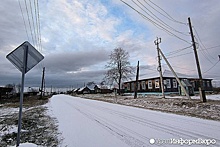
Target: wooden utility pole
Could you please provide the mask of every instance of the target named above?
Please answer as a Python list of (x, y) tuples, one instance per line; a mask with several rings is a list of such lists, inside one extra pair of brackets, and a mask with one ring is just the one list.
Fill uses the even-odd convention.
[(191, 99), (191, 98), (187, 92), (185, 88), (182, 84), (180, 80), (177, 75), (168, 61), (161, 50), (160, 48), (159, 51), (161, 55), (169, 67), (171, 71), (175, 77), (180, 86), (184, 92), (187, 98)]
[(137, 98), (137, 94), (138, 86), (139, 72), (139, 60), (137, 66), (136, 80), (135, 85), (134, 98), (135, 100)]
[(43, 93), (44, 83), (44, 77), (45, 71), (45, 67), (43, 67), (43, 71), (41, 85), (41, 99), (43, 97)]
[(196, 62), (198, 72), (199, 78), (199, 87), (200, 99), (202, 102), (206, 102), (206, 98), (205, 91), (203, 85), (203, 80), (200, 67), (199, 60), (196, 48), (196, 46), (193, 33), (191, 22), (190, 18), (189, 16), (188, 20), (190, 31), (191, 36), (192, 40), (192, 43), (194, 51)]
[(159, 71), (160, 75), (160, 80), (161, 84), (159, 85), (161, 85), (162, 97), (163, 98), (165, 98), (164, 89), (163, 78), (162, 74), (161, 59), (159, 51), (159, 43), (161, 43), (161, 38), (156, 37), (158, 38), (154, 41), (155, 45), (157, 45), (158, 59), (158, 63), (159, 65), (157, 70)]

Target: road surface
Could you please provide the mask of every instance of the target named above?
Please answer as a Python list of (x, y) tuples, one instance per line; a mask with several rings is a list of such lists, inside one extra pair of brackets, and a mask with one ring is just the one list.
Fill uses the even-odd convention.
[(48, 104), (48, 108), (53, 117), (56, 117), (58, 121), (58, 130), (62, 133), (63, 141), (63, 146), (90, 147), (125, 147), (132, 146), (130, 147), (161, 146), (181, 146), (179, 145), (187, 146), (191, 143), (191, 146), (197, 146), (194, 144), (201, 144), (198, 146), (220, 146), (220, 122), (216, 121), (207, 120), (185, 116), (182, 116), (148, 110), (98, 101), (85, 99), (64, 95), (54, 95)]

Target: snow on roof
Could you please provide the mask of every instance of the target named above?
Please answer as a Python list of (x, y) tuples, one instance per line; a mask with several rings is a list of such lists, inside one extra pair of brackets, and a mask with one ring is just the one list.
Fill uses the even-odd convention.
[(86, 86), (81, 88), (78, 90), (80, 92), (84, 90), (86, 88), (91, 89)]
[(85, 87), (81, 87), (78, 91), (82, 91)]
[(94, 85), (88, 86), (87, 84), (87, 86), (90, 90), (94, 90)]
[(96, 85), (98, 88), (103, 89), (111, 89), (111, 86), (107, 85)]
[(79, 88), (77, 88), (72, 91), (75, 92), (79, 90)]

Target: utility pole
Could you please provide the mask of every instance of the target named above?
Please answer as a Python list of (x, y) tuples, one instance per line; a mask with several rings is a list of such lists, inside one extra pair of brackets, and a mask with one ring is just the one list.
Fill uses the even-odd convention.
[(52, 90), (52, 84), (51, 86), (51, 90), (50, 94), (51, 96), (53, 91)]
[(161, 50), (160, 48), (159, 51), (161, 55), (169, 67), (176, 79), (180, 86), (184, 92), (187, 98), (191, 99), (189, 95), (184, 87), (181, 82), (177, 75), (168, 61)]
[(192, 43), (194, 51), (196, 62), (198, 72), (199, 78), (199, 87), (200, 99), (202, 102), (206, 102), (206, 98), (205, 91), (203, 85), (203, 80), (200, 67), (198, 55), (197, 53), (196, 46), (193, 33), (191, 22), (190, 17), (188, 17), (188, 21), (190, 30), (191, 37), (192, 39)]
[(134, 98), (135, 100), (137, 97), (138, 84), (139, 72), (139, 60), (137, 66), (136, 80), (135, 85)]
[(43, 67), (43, 71), (41, 85), (41, 100), (43, 95), (44, 82), (44, 77), (45, 71), (45, 67)]
[(156, 37), (158, 38), (154, 41), (155, 45), (157, 45), (158, 59), (158, 63), (159, 65), (157, 70), (159, 71), (160, 75), (160, 80), (161, 84), (159, 85), (161, 85), (162, 97), (163, 98), (165, 98), (164, 89), (163, 79), (162, 72), (161, 61), (159, 49), (159, 43), (161, 43), (161, 38)]

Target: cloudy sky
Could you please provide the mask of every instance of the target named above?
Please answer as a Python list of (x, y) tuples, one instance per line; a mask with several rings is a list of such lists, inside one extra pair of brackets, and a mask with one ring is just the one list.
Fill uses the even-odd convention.
[[(104, 76), (105, 70), (105, 66), (109, 59), (109, 55), (114, 48), (121, 47), (129, 52), (131, 65), (136, 66), (138, 59), (140, 62), (140, 78), (145, 78), (157, 76), (157, 53), (154, 41), (157, 37), (161, 37), (162, 41), (159, 46), (166, 56), (176, 72), (193, 76), (197, 75), (197, 71), (193, 49), (191, 46), (191, 37), (189, 33), (188, 18), (189, 16), (192, 22), (194, 34), (197, 42), (198, 51), (203, 77), (208, 78), (213, 78), (217, 83), (220, 79), (219, 69), (220, 69), (219, 57), (220, 53), (220, 44), (219, 40), (220, 36), (220, 8), (220, 1), (218, 0), (160, 0), (124, 0), (124, 3), (119, 0), (37, 0), (27, 1), (25, 6), (25, 0), (0, 0), (0, 41), (0, 85), (12, 83), (18, 84), (21, 79), (21, 73), (6, 59), (6, 55), (22, 43), (27, 40), (41, 52), (45, 57), (43, 61), (26, 74), (25, 82), (26, 86), (40, 86), (42, 72), (42, 68), (46, 67), (45, 77), (47, 86), (61, 87), (80, 86), (90, 81), (101, 82)], [(170, 70), (163, 60), (163, 70)], [(38, 29), (40, 23), (40, 30)]]

